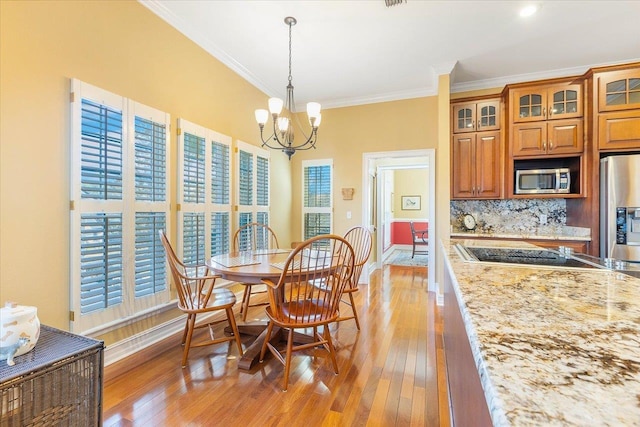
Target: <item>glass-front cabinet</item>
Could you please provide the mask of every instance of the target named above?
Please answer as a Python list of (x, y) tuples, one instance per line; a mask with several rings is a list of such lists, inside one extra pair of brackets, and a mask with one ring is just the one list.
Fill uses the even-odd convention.
[(640, 63), (630, 68), (599, 72), (594, 73), (595, 82), (594, 88), (597, 92), (594, 97), (598, 100), (598, 110), (596, 126), (599, 151), (624, 151), (640, 149)]
[(598, 75), (598, 101), (599, 111), (603, 112), (608, 111), (616, 111), (634, 109), (640, 109), (640, 69), (635, 69), (607, 72)]
[(582, 117), (583, 113), (582, 100), (582, 84), (562, 83), (560, 84), (532, 86), (524, 88), (514, 89), (511, 95), (512, 117), (514, 122), (526, 122), (557, 119), (561, 119)]
[(496, 130), (500, 128), (500, 100), (497, 99), (474, 102), (470, 102), (455, 104), (452, 107), (452, 120), (454, 133), (461, 133), (481, 131)]
[(504, 140), (501, 129), (502, 122), (501, 115), (501, 105), (502, 101), (500, 97), (477, 97), (451, 101), (451, 112), (452, 135), (451, 144), (451, 198), (456, 199), (498, 199), (503, 197), (504, 157)]

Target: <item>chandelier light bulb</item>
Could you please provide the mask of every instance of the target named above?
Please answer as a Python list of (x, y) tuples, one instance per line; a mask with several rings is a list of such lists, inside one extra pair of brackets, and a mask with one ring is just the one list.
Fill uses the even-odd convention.
[(269, 116), (269, 111), (268, 111), (264, 109), (256, 109), (255, 112), (255, 118), (259, 125), (264, 126), (264, 125), (267, 121)]
[(273, 116), (273, 114), (278, 115), (281, 113), (283, 106), (283, 100), (278, 98), (270, 98), (268, 102), (269, 108), (269, 110)]
[(317, 114), (315, 117), (311, 116), (308, 117), (309, 123), (314, 130), (317, 130), (321, 122), (321, 114)]
[(281, 133), (285, 133), (287, 130), (289, 126), (289, 119), (286, 117), (279, 117), (277, 121), (278, 128)]
[(307, 103), (307, 113), (309, 118), (317, 118), (320, 114), (321, 109), (321, 105), (319, 103), (315, 102), (311, 102)]

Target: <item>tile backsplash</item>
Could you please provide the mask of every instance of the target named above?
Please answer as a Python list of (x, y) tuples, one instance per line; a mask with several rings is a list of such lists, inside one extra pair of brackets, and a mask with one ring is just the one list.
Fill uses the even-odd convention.
[[(450, 217), (452, 232), (467, 232), (462, 223), (462, 217), (469, 212), (476, 218), (477, 226), (475, 232), (480, 233), (516, 233), (549, 234), (561, 229), (566, 225), (566, 199), (521, 199), (499, 200), (473, 200), (451, 201)], [(546, 217), (546, 224), (542, 224), (541, 218)]]

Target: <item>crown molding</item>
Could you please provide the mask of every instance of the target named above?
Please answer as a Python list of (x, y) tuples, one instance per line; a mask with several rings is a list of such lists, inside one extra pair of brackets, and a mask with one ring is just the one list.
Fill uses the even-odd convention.
[(511, 84), (541, 80), (582, 75), (586, 73), (589, 69), (605, 66), (610, 66), (629, 63), (637, 61), (640, 59), (627, 59), (623, 61), (587, 65), (578, 67), (550, 70), (539, 72), (515, 75), (508, 76), (497, 78), (458, 83), (452, 83), (451, 88), (451, 93), (456, 93), (477, 90), (488, 89), (500, 87), (501, 88), (507, 85)]
[(386, 102), (396, 101), (437, 95), (437, 90), (433, 86), (416, 89), (398, 91), (362, 97), (345, 98), (336, 100), (324, 101), (322, 103), (323, 108), (337, 108), (361, 105)]

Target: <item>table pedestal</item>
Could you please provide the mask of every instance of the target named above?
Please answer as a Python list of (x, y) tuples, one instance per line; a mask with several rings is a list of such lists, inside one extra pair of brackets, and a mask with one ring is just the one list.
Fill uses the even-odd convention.
[[(267, 323), (250, 323), (238, 325), (238, 329), (241, 334), (256, 336), (256, 338), (251, 345), (246, 348), (243, 355), (237, 364), (239, 369), (248, 371), (259, 362), (262, 346), (266, 338), (267, 330)], [(274, 325), (274, 327), (270, 343), (275, 346), (281, 342), (286, 342), (287, 338), (287, 330)], [(304, 343), (309, 343), (313, 341), (314, 337), (301, 333), (294, 332), (294, 342), (299, 344)], [(230, 327), (225, 327), (225, 333), (232, 334)]]

